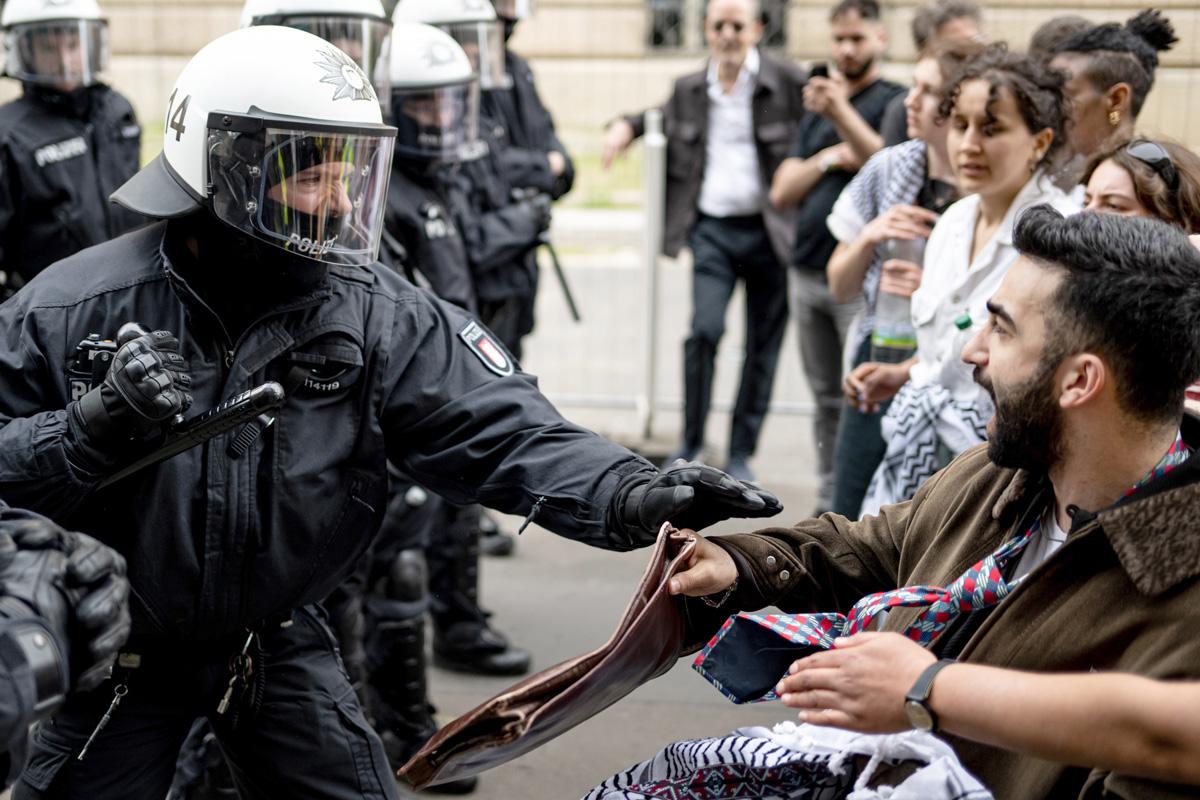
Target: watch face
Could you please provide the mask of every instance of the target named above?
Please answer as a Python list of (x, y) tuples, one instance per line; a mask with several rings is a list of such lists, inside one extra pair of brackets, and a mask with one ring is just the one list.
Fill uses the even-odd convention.
[(907, 719), (914, 729), (925, 731), (932, 731), (934, 726), (934, 721), (931, 712), (921, 703), (914, 700), (908, 700), (905, 704), (905, 711)]

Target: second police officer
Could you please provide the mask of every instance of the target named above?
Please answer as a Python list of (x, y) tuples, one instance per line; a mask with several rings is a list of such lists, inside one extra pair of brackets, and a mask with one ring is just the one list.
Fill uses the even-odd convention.
[(145, 223), (145, 218), (109, 202), (109, 195), (139, 170), (141, 130), (129, 101), (101, 81), (109, 56), (107, 24), (95, 0), (7, 0), (0, 15), (7, 55), (3, 74), (22, 83), (22, 96), (0, 108), (0, 297), (8, 296), (50, 263)]
[[(268, 26), (233, 32), (204, 47), (185, 67), (168, 102), (163, 154), (117, 192), (118, 203), (164, 221), (77, 254), (45, 270), (0, 309), (0, 493), (110, 544), (128, 559), (134, 631), (119, 670), (100, 691), (72, 696), (32, 740), (30, 759), (13, 797), (161, 798), (167, 792), (180, 743), (197, 715), (210, 718), (243, 797), (399, 797), (380, 742), (366, 723), (318, 605), (353, 569), (381, 522), (389, 458), (423, 485), (459, 503), (482, 502), (593, 546), (622, 550), (649, 544), (664, 519), (695, 529), (732, 515), (770, 515), (779, 509), (775, 497), (698, 464), (659, 473), (648, 462), (562, 419), (489, 332), (462, 311), (429, 296), (376, 262), (395, 130), (385, 125), (371, 81), (347, 55), (307, 32)], [(270, 378), (286, 384), (289, 399), (254, 441), (226, 434), (103, 490), (98, 481), (153, 448), (192, 397), (202, 410)], [(70, 378), (76, 342), (108, 336), (133, 319), (155, 331), (122, 344), (103, 378), (81, 393)]]

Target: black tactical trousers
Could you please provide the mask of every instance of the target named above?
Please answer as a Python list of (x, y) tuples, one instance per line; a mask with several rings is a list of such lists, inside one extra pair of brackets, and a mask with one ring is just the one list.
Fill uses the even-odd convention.
[[(138, 669), (117, 668), (113, 679), (91, 693), (72, 696), (53, 718), (34, 730), (29, 761), (13, 793), (14, 800), (41, 798), (77, 798), (91, 800), (163, 800), (175, 773), (177, 754), (195, 719), (207, 715), (233, 772), (240, 796), (245, 799), (289, 798), (398, 800), (400, 795), (377, 734), (368, 726), (338, 655), (332, 634), (313, 606), (296, 612), (291, 623), (269, 625), (261, 631), (249, 688), (234, 693), (232, 706), (225, 715), (215, 712), (229, 682), (231, 660), (243, 643), (230, 640), (222, 645), (126, 648), (143, 656)], [(115, 685), (124, 682), (129, 690), (81, 762), (77, 756), (113, 698)]]
[(768, 407), (787, 318), (787, 273), (775, 256), (761, 215), (731, 218), (715, 218), (701, 215), (691, 231), (689, 242), (693, 255), (693, 311), (690, 334), (684, 345), (685, 410), (684, 419), (684, 444), (697, 451), (703, 444), (705, 426), (709, 412), (718, 344), (724, 333), (726, 309), (739, 277), (746, 285), (746, 322), (745, 353), (740, 384), (732, 418), (729, 455), (747, 457), (754, 454), (760, 430)]

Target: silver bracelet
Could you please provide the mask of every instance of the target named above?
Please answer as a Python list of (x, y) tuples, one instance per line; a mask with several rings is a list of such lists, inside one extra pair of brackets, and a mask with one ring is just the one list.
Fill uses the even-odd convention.
[(701, 597), (702, 601), (711, 608), (719, 608), (725, 603), (737, 588), (738, 584), (738, 580), (735, 576), (734, 580), (719, 598), (716, 600), (711, 599), (711, 595)]

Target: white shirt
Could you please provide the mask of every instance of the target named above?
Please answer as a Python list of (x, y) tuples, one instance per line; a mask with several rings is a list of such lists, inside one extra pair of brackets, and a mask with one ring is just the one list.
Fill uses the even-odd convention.
[(763, 205), (763, 188), (754, 133), (753, 114), (753, 98), (761, 57), (756, 49), (750, 49), (731, 91), (726, 95), (718, 78), (717, 61), (710, 61), (707, 78), (709, 103), (705, 169), (698, 205), (702, 213), (714, 217), (745, 216), (761, 212)]
[[(961, 360), (961, 350), (987, 318), (986, 304), (996, 292), (1004, 276), (1019, 255), (1013, 245), (1013, 228), (1021, 212), (1038, 203), (1048, 203), (1065, 215), (1078, 212), (1081, 208), (1039, 171), (1018, 193), (997, 230), (972, 261), (970, 256), (980, 204), (980, 195), (971, 195), (953, 204), (935, 224), (926, 248), (921, 286), (912, 297), (912, 315), (917, 334), (917, 362), (911, 370), (911, 379), (915, 386), (938, 382), (950, 391), (956, 400), (964, 402), (984, 402), (987, 394), (973, 380), (971, 367)], [(965, 314), (970, 316), (973, 327), (959, 331), (954, 322)]]
[(1059, 527), (1053, 505), (1042, 520), (1038, 531), (1026, 547), (1021, 556), (1011, 582), (1015, 583), (1023, 579), (1034, 569), (1044, 562), (1065, 543), (1068, 533)]

